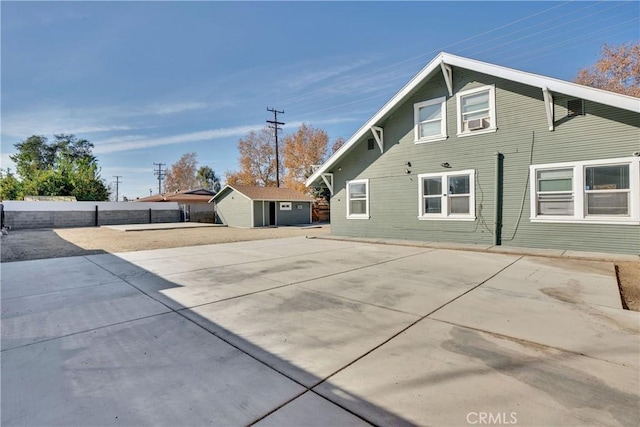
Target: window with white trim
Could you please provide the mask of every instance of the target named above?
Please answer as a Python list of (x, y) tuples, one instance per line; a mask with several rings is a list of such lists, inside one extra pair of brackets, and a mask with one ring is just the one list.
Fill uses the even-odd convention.
[(361, 180), (347, 181), (347, 219), (369, 219), (369, 179), (365, 179)]
[(445, 139), (447, 137), (446, 132), (446, 97), (439, 98), (414, 104), (414, 138), (416, 143), (432, 141)]
[(636, 157), (542, 165), (532, 165), (530, 169), (532, 182), (531, 187), (531, 220), (535, 222), (575, 222), (640, 224), (640, 159)]
[(495, 101), (495, 86), (491, 85), (460, 92), (456, 95), (457, 113), (457, 132), (458, 136), (464, 136), (481, 133), (490, 132), (494, 132), (497, 128), (496, 124)]
[(432, 219), (475, 220), (475, 170), (470, 170), (452, 172), (423, 174), (418, 175), (419, 181), (419, 213), (418, 218), (425, 220)]

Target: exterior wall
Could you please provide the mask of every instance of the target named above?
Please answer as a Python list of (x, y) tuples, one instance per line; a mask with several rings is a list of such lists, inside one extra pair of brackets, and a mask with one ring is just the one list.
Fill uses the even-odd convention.
[(230, 191), (216, 201), (218, 216), (224, 225), (236, 227), (252, 227), (251, 216), (251, 202), (250, 200), (234, 191)]
[[(254, 220), (253, 223), (253, 227), (258, 227), (269, 226), (269, 202), (267, 201), (264, 202), (260, 201), (252, 201), (253, 209), (253, 216)], [(263, 208), (263, 202), (264, 204), (264, 211)]]
[(88, 227), (96, 225), (96, 205), (98, 209), (98, 226), (103, 225), (176, 222), (180, 219), (177, 205), (173, 203), (165, 203), (161, 204), (149, 203), (86, 202), (36, 202), (4, 201), (6, 225), (14, 229), (52, 228), (73, 227)]
[(189, 205), (189, 219), (191, 222), (214, 223), (215, 221), (214, 213), (215, 211), (215, 205), (212, 203), (195, 203)]
[[(280, 202), (276, 202), (276, 209), (277, 225), (289, 225), (310, 224), (311, 220), (311, 202), (289, 202), (293, 205), (291, 210), (280, 210)], [(302, 209), (298, 210), (298, 206), (302, 206)]]
[[(640, 148), (638, 137), (639, 118), (635, 113), (585, 101), (586, 115), (566, 119), (566, 97), (555, 96), (555, 131), (548, 130), (541, 89), (454, 67), (453, 72), (453, 96), (449, 98), (442, 74), (436, 74), (403, 104), (398, 106), (386, 122), (380, 124), (384, 129), (385, 152), (381, 155), (377, 146), (372, 150), (367, 150), (366, 136), (333, 168), (335, 193), (331, 201), (331, 232), (338, 235), (492, 244), (494, 227), (495, 152), (504, 154), (503, 173), (503, 210), (502, 245), (640, 254), (640, 225), (534, 223), (530, 221), (529, 165), (626, 157)], [(461, 171), (475, 169), (476, 221), (437, 220), (418, 220), (418, 174)], [(496, 85), (496, 113), (498, 130), (494, 133), (457, 137), (456, 92), (490, 84)], [(447, 96), (447, 140), (415, 145), (413, 103)], [(346, 219), (346, 180), (369, 179), (370, 219)], [(447, 161), (452, 167), (446, 170), (440, 165)]]

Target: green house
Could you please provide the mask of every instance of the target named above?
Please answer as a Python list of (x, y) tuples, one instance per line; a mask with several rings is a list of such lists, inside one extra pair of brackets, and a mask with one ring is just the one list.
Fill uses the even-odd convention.
[(328, 187), (331, 192), (331, 231), (336, 235), (589, 251), (640, 254), (640, 99), (448, 54), (442, 52), (401, 89), (307, 180), (307, 186)]

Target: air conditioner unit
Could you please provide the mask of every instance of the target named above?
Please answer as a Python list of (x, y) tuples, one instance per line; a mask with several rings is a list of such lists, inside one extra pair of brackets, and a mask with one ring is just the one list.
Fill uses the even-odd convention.
[(470, 131), (482, 129), (484, 128), (484, 118), (480, 118), (482, 119), (476, 119), (470, 120), (467, 122), (468, 128)]

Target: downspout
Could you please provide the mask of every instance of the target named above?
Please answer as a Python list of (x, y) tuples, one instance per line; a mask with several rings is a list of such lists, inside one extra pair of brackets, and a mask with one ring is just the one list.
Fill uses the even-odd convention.
[(497, 246), (501, 245), (502, 214), (503, 202), (503, 154), (499, 152), (495, 152), (495, 171), (494, 194), (494, 222), (493, 245)]

